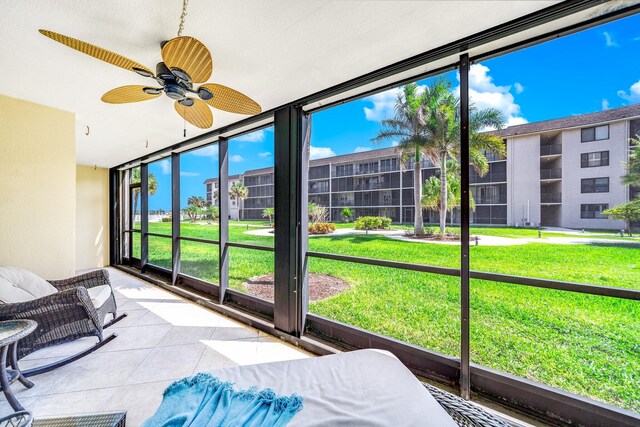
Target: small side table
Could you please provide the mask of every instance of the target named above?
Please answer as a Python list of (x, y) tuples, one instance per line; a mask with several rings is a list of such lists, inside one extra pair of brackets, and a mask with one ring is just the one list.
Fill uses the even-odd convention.
[[(18, 367), (17, 358), (17, 345), (18, 341), (33, 332), (37, 326), (37, 322), (27, 319), (0, 321), (0, 385), (5, 396), (11, 407), (16, 411), (24, 411), (24, 409), (12, 392), (10, 385), (17, 380), (21, 382), (25, 387), (30, 388), (34, 386), (32, 382), (26, 379), (22, 374)], [(12, 369), (7, 369), (7, 361), (8, 357)]]
[(32, 427), (126, 427), (126, 412), (110, 412), (108, 413), (103, 413), (54, 417), (38, 418), (33, 420)]

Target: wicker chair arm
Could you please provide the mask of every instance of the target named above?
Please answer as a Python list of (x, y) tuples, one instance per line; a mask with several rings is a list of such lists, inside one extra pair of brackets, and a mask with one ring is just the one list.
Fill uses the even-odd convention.
[(422, 383), (423, 385), (459, 426), (470, 427), (510, 427), (507, 423), (479, 407), (471, 402), (440, 389), (427, 383)]
[(50, 283), (60, 291), (80, 287), (90, 288), (103, 285), (110, 285), (109, 274), (107, 270), (103, 269), (93, 271), (67, 279), (61, 280), (47, 280)]
[(52, 329), (57, 325), (63, 325), (71, 321), (89, 318), (99, 331), (102, 331), (102, 322), (99, 321), (99, 316), (96, 309), (93, 305), (86, 288), (82, 287), (75, 287), (46, 296), (29, 301), (17, 303), (0, 304), (0, 320), (27, 319), (35, 320), (38, 324), (38, 328)]

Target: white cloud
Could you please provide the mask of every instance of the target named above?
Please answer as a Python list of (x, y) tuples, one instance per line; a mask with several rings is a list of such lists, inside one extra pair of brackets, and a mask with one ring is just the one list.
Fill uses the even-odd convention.
[(617, 47), (619, 46), (617, 42), (613, 39), (613, 36), (609, 33), (605, 31), (603, 34), (605, 41), (607, 47)]
[(524, 90), (524, 86), (521, 84), (517, 82), (515, 84), (514, 82), (514, 87), (516, 94), (521, 94)]
[[(515, 98), (511, 92), (511, 86), (499, 86), (494, 83), (493, 77), (488, 74), (490, 70), (487, 66), (480, 64), (474, 64), (470, 67), (469, 76), (469, 92), (470, 98), (476, 108), (480, 109), (491, 108), (495, 108), (502, 112), (506, 120), (508, 126), (513, 125), (527, 123), (527, 120), (521, 115), (520, 106), (515, 102)], [(518, 85), (524, 89), (522, 85), (518, 83), (513, 85), (516, 93), (518, 92)], [(459, 86), (454, 89), (454, 93), (459, 97)]]
[(610, 107), (609, 103), (607, 99), (602, 99), (601, 105), (602, 109), (602, 110), (606, 110), (610, 108)]
[(395, 88), (365, 98), (362, 100), (373, 104), (373, 108), (364, 107), (365, 118), (370, 121), (380, 121), (389, 118), (393, 116), (397, 98), (401, 89)]
[(215, 145), (211, 145), (204, 148), (197, 149), (188, 153), (188, 154), (192, 154), (196, 156), (207, 157), (214, 157), (218, 155), (218, 152), (219, 148), (217, 144), (213, 144)]
[(229, 157), (229, 160), (232, 162), (243, 162), (244, 160), (244, 158), (242, 156), (238, 155), (233, 155)]
[(360, 153), (370, 151), (373, 149), (370, 147), (365, 147), (359, 146), (355, 148), (353, 152), (356, 153)]
[(392, 147), (397, 147), (399, 144), (399, 142), (397, 141), (393, 141), (391, 144)]
[(318, 159), (335, 156), (336, 155), (334, 151), (329, 147), (318, 147), (310, 146), (310, 158), (311, 160)]
[(258, 153), (258, 156), (262, 158), (266, 158), (271, 156), (273, 154), (270, 152), (260, 152), (262, 153)]
[(189, 177), (193, 177), (198, 176), (201, 174), (197, 172), (180, 171), (180, 176)]
[(163, 175), (167, 175), (171, 173), (171, 164), (169, 160), (167, 159), (163, 159), (159, 164), (161, 168), (161, 171)]
[(616, 94), (620, 97), (631, 103), (640, 103), (640, 80), (630, 86), (629, 93), (623, 90), (619, 90)]
[(259, 142), (263, 141), (265, 137), (264, 130), (260, 130), (253, 132), (252, 132), (233, 139), (237, 141), (248, 142)]

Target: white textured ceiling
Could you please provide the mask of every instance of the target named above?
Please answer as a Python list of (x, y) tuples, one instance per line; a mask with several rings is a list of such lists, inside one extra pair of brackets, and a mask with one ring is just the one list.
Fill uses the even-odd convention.
[[(500, 1), (232, 0), (190, 0), (183, 34), (197, 38), (211, 50), (214, 61), (214, 72), (211, 81), (232, 87), (252, 97), (267, 110), (433, 48), (551, 5), (556, 1)], [(68, 48), (39, 34), (38, 28), (49, 29), (114, 51), (154, 69), (160, 58), (160, 42), (176, 36), (183, 0), (3, 0), (0, 16), (0, 93), (76, 113), (77, 163), (110, 167), (182, 141), (183, 121), (173, 109), (173, 102), (165, 96), (145, 102), (121, 105), (106, 104), (100, 101), (102, 94), (115, 87), (131, 84), (147, 84), (150, 80)], [(214, 110), (214, 129), (246, 117)], [(187, 125), (187, 137), (193, 137), (206, 131)]]

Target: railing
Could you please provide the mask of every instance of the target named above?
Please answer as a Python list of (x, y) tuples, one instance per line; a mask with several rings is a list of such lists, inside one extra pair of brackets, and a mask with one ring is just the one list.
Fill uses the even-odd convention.
[(562, 193), (541, 193), (541, 202), (544, 203), (561, 203), (562, 201)]
[(540, 172), (540, 179), (558, 179), (562, 178), (562, 169), (560, 168), (554, 168), (550, 169), (541, 169)]
[(549, 145), (547, 146), (541, 146), (540, 149), (540, 155), (543, 156), (551, 155), (562, 154), (562, 146), (560, 145)]

